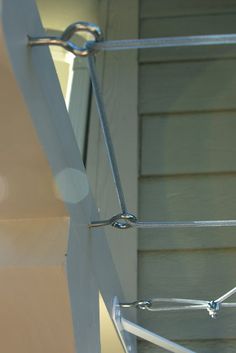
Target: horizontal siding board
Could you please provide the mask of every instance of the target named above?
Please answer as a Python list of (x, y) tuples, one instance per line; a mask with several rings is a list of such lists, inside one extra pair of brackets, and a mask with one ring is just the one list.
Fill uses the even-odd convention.
[[(231, 219), (235, 219), (236, 189), (236, 175), (232, 174), (226, 175), (199, 175), (146, 178), (141, 178), (139, 185), (139, 219), (144, 221), (159, 220), (170, 220)], [(145, 229), (139, 231), (139, 249), (143, 250), (166, 249), (192, 249), (207, 248), (232, 247), (236, 247), (236, 236), (234, 227), (226, 228), (207, 228), (185, 229)]]
[(235, 25), (236, 13), (236, 7), (235, 9), (235, 13), (226, 14), (210, 15), (194, 16), (182, 18), (178, 18), (150, 19), (145, 19), (140, 22), (140, 35), (142, 38), (157, 37), (161, 37), (197, 35), (217, 34), (221, 34), (236, 33)]
[[(225, 353), (235, 353), (236, 349), (236, 340), (205, 340), (203, 341), (185, 341), (177, 342), (180, 344), (198, 353), (218, 353), (216, 352)], [(138, 344), (138, 353), (166, 353), (166, 350), (159, 348), (156, 346), (148, 342), (142, 341), (141, 340)]]
[(220, 45), (216, 46), (215, 45), (211, 46), (197, 46), (189, 47), (163, 48), (139, 49), (139, 63), (143, 64), (148, 63), (152, 63), (173, 62), (178, 61), (214, 59), (231, 59), (236, 57), (236, 45)]
[(144, 116), (142, 122), (141, 170), (141, 175), (154, 175), (202, 173), (227, 172), (236, 171), (236, 141), (235, 137), (236, 125), (236, 112), (227, 112), (223, 113), (214, 113), (198, 114), (174, 115)]
[(191, 62), (181, 62), (169, 64), (148, 64), (140, 66), (139, 89), (140, 98), (139, 101), (139, 110), (141, 114), (146, 114), (168, 112), (204, 111), (232, 109), (236, 109), (236, 60), (223, 60), (216, 61)]
[(179, 0), (142, 0), (140, 6), (140, 18), (146, 18), (159, 17), (186, 16), (199, 14), (214, 13), (226, 13), (236, 11), (236, 1), (234, 0)]
[(225, 228), (210, 228), (202, 229), (204, 228), (188, 229), (165, 229), (161, 230), (153, 229), (144, 229), (139, 231), (138, 242), (138, 248), (143, 251), (162, 250), (201, 249), (224, 248), (236, 247), (236, 231), (235, 227), (227, 227)]
[[(171, 297), (184, 298), (203, 299), (210, 300), (218, 297), (235, 286), (234, 280), (235, 276), (236, 258), (236, 249), (223, 249), (219, 250), (195, 251), (179, 251), (141, 252), (139, 255), (139, 298)], [(172, 339), (185, 340), (236, 338), (236, 317), (234, 309), (222, 309), (217, 320), (212, 320), (208, 315), (207, 311), (169, 312), (139, 312), (139, 321), (141, 325), (150, 330)]]
[(235, 219), (236, 191), (236, 174), (228, 175), (200, 175), (172, 177), (141, 178), (139, 185), (139, 215), (142, 220), (186, 220), (209, 219)]
[[(140, 38), (166, 37), (186, 36), (193, 35), (222, 34), (236, 33), (235, 29), (236, 13), (223, 15), (223, 14), (216, 15), (184, 17), (157, 19), (145, 19), (141, 21), (140, 28)], [(220, 46), (207, 46), (175, 48), (166, 48), (147, 50), (141, 50), (139, 57), (140, 62), (165, 61), (196, 59), (230, 57), (236, 57), (236, 45), (222, 45)]]

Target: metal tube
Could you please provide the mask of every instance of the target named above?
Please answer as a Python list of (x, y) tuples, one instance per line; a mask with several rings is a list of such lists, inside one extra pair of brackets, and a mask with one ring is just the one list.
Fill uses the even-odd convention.
[(149, 331), (127, 320), (122, 318), (121, 320), (124, 330), (134, 335), (150, 342), (156, 345), (165, 349), (170, 352), (179, 353), (195, 353), (195, 352), (179, 345), (179, 344), (173, 342), (163, 337)]

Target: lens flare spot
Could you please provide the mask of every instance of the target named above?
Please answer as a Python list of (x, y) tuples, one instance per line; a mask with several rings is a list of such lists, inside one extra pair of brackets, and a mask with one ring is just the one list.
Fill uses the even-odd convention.
[(66, 168), (57, 174), (55, 178), (55, 183), (56, 193), (57, 197), (64, 201), (64, 202), (69, 203), (75, 204), (82, 201), (89, 193), (89, 187), (87, 178), (86, 174), (79, 170), (71, 168)]

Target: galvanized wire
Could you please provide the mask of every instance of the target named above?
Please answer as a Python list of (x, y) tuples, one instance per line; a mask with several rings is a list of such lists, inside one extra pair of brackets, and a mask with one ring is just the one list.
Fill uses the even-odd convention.
[(198, 228), (219, 227), (232, 227), (236, 226), (236, 220), (198, 220), (196, 221), (149, 221), (151, 222), (145, 221), (137, 221), (133, 223), (134, 227), (143, 229), (144, 228), (150, 228), (161, 229), (172, 228), (176, 229), (179, 228)]
[(217, 299), (216, 298), (215, 302), (220, 303), (221, 303), (225, 300), (231, 296), (236, 293), (236, 287), (235, 287), (229, 291)]
[(103, 133), (105, 143), (110, 164), (118, 198), (122, 213), (114, 216), (106, 220), (93, 221), (89, 227), (97, 227), (111, 225), (116, 228), (125, 229), (133, 227), (142, 229), (145, 228), (166, 229), (189, 228), (227, 227), (236, 227), (236, 220), (204, 220), (182, 221), (140, 221), (133, 215), (128, 212), (126, 204), (118, 167), (111, 136), (109, 129), (105, 108), (96, 72), (94, 56), (94, 51), (107, 50), (122, 50), (148, 48), (178, 47), (189, 46), (212, 45), (236, 44), (236, 34), (227, 34), (225, 35), (211, 35), (197, 36), (175, 37), (141, 39), (112, 41), (94, 40), (86, 43), (86, 47), (91, 55), (88, 55), (88, 64), (90, 76), (97, 105), (100, 123)]
[[(196, 310), (210, 310), (210, 303), (206, 303), (208, 304), (196, 305), (178, 306), (160, 307), (152, 308), (154, 307), (146, 307), (145, 309), (149, 311), (155, 312), (174, 311), (186, 311), (191, 310), (189, 311)], [(236, 308), (236, 303), (223, 303), (219, 306), (222, 308)]]
[(155, 38), (135, 39), (125, 40), (103, 41), (93, 41), (87, 42), (86, 46), (88, 50), (99, 51), (114, 51), (136, 49), (156, 48), (177, 47), (184, 47), (214, 45), (223, 45), (236, 44), (236, 34), (219, 34), (215, 35), (207, 35), (191, 36), (169, 37)]
[[(185, 228), (189, 229), (196, 228), (207, 228), (212, 227), (216, 228), (221, 227), (236, 227), (236, 220), (200, 220), (194, 221), (196, 220), (190, 221), (140, 221), (134, 216), (128, 213), (125, 215), (129, 215), (129, 217), (125, 217), (121, 214), (112, 217), (111, 219), (92, 222), (91, 227), (95, 227), (104, 226), (110, 225), (116, 228), (123, 229), (131, 228), (148, 229), (146, 228), (153, 229), (181, 229)], [(122, 222), (117, 222), (120, 220)], [(123, 224), (123, 227), (120, 225)], [(116, 222), (113, 221), (116, 220)]]
[(159, 307), (155, 308), (151, 307), (147, 307), (146, 310), (154, 312), (174, 311), (180, 311), (197, 310), (205, 310), (209, 307), (208, 306), (207, 304), (203, 304), (201, 305), (190, 305), (184, 306), (163, 307)]
[(156, 303), (164, 302), (173, 303), (190, 304), (196, 304), (200, 305), (204, 304), (204, 305), (208, 303), (208, 301), (204, 300), (192, 299), (174, 298), (153, 298), (148, 301), (150, 301), (152, 305)]
[[(154, 312), (177, 311), (200, 310), (207, 310), (209, 314), (212, 318), (215, 318), (220, 308), (236, 308), (236, 303), (233, 302), (229, 303), (224, 303), (224, 301), (236, 293), (236, 286), (234, 288), (227, 292), (217, 299), (213, 300), (186, 299), (184, 298), (155, 298), (143, 300), (136, 301), (129, 303), (120, 303), (120, 307), (127, 308), (133, 307), (139, 309), (146, 310)], [(160, 306), (160, 303), (169, 303), (169, 306)], [(180, 305), (176, 306), (175, 304), (186, 304), (184, 305)]]
[(104, 104), (99, 84), (96, 72), (94, 55), (88, 55), (88, 64), (89, 72), (94, 94), (96, 100), (97, 108), (99, 116), (100, 123), (103, 134), (107, 152), (110, 164), (115, 185), (118, 198), (122, 213), (127, 214), (127, 209), (125, 199), (121, 182), (119, 171), (112, 141), (110, 132)]

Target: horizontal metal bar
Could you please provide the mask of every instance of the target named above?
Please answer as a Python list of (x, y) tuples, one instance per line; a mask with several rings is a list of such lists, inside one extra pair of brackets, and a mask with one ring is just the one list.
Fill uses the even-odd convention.
[(214, 35), (207, 35), (191, 36), (169, 37), (153, 38), (141, 39), (119, 40), (105, 41), (87, 42), (87, 47), (89, 50), (93, 50), (100, 51), (98, 50), (109, 51), (123, 50), (136, 49), (155, 48), (176, 47), (184, 47), (214, 45), (229, 45), (236, 44), (236, 34), (218, 34)]

